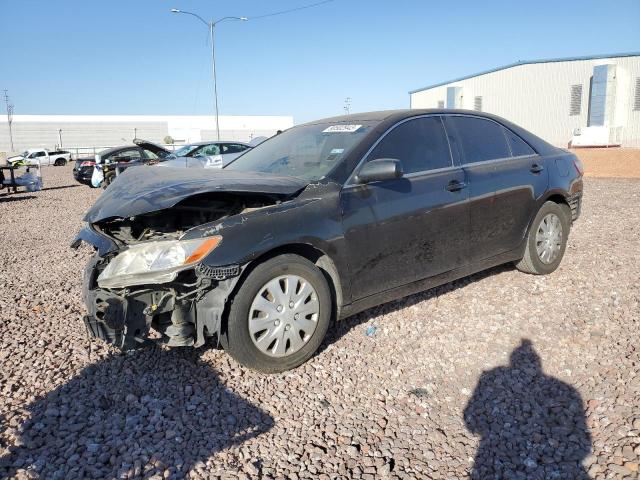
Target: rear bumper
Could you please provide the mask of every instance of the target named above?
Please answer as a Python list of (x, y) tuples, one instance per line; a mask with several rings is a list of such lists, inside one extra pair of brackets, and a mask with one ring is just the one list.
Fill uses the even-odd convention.
[(93, 169), (89, 170), (90, 169), (80, 168), (81, 169), (73, 168), (73, 175), (74, 179), (80, 183), (84, 184), (89, 185), (91, 184), (91, 180)]

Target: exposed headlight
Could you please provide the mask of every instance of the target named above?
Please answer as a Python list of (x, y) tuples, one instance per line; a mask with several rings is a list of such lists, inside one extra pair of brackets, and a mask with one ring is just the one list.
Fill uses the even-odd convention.
[(169, 282), (174, 280), (179, 272), (198, 262), (219, 245), (222, 240), (222, 236), (213, 236), (202, 239), (186, 240), (160, 241), (137, 244), (116, 255), (98, 277), (97, 281), (100, 288), (119, 288), (150, 283), (156, 284)]

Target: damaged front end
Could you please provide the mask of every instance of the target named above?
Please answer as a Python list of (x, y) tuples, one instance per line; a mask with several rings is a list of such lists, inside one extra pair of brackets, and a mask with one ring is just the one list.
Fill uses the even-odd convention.
[(83, 297), (88, 313), (84, 318), (89, 335), (102, 340), (124, 350), (134, 349), (152, 342), (148, 338), (151, 328), (160, 334), (156, 341), (172, 346), (202, 346), (207, 337), (218, 334), (226, 301), (234, 286), (241, 271), (238, 265), (214, 268), (200, 264), (178, 273), (173, 281), (160, 284), (146, 284), (102, 289), (99, 282), (100, 275), (108, 268), (110, 259), (95, 255), (86, 267), (84, 280)]
[[(133, 197), (125, 191), (140, 181), (139, 172), (146, 170), (157, 176), (156, 181), (165, 181), (168, 169), (156, 169), (149, 167), (128, 171), (111, 186), (88, 212), (85, 218), (90, 224), (78, 235), (72, 246), (77, 247), (82, 240), (92, 245), (98, 250), (85, 269), (83, 295), (87, 310), (85, 322), (89, 334), (126, 351), (156, 341), (171, 346), (202, 346), (208, 337), (219, 335), (226, 303), (246, 265), (235, 263), (216, 265), (208, 264), (206, 258), (225, 244), (224, 236), (215, 227), (227, 219), (236, 217), (243, 221), (244, 216), (254, 211), (281, 203), (303, 187), (293, 183), (280, 189), (272, 185), (282, 181), (277, 179), (261, 187), (255, 181), (252, 189), (248, 183), (237, 191), (229, 191), (217, 177), (203, 187), (201, 181), (195, 185), (173, 185), (170, 190), (171, 198), (167, 197), (167, 190), (146, 184), (146, 195)], [(152, 330), (156, 332), (154, 340), (148, 339)], [(118, 198), (118, 189), (126, 196)], [(203, 230), (203, 224), (211, 227)]]

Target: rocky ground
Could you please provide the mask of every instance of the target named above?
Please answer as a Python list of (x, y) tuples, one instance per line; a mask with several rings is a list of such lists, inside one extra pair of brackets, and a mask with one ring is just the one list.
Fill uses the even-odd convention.
[(636, 148), (578, 148), (571, 151), (582, 160), (586, 177), (613, 178), (640, 178), (640, 149)]
[(0, 197), (0, 477), (35, 478), (362, 478), (637, 478), (640, 455), (640, 181), (587, 179), (583, 215), (574, 227), (564, 261), (554, 274), (544, 277), (526, 275), (505, 266), (362, 313), (334, 326), (320, 353), (303, 366), (286, 374), (265, 376), (240, 367), (220, 349), (178, 350), (154, 348), (123, 355), (97, 341), (88, 342), (82, 322), (81, 271), (90, 254), (88, 247), (73, 252), (67, 245), (81, 225), (82, 214), (101, 192), (74, 184), (69, 167), (44, 168), (45, 191)]

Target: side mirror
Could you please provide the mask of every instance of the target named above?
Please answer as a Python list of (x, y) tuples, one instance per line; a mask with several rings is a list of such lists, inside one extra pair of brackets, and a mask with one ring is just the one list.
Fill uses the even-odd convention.
[(365, 184), (377, 181), (393, 179), (402, 177), (403, 173), (403, 169), (400, 160), (388, 158), (383, 158), (370, 161), (364, 164), (364, 165), (358, 173), (356, 177), (356, 182)]

